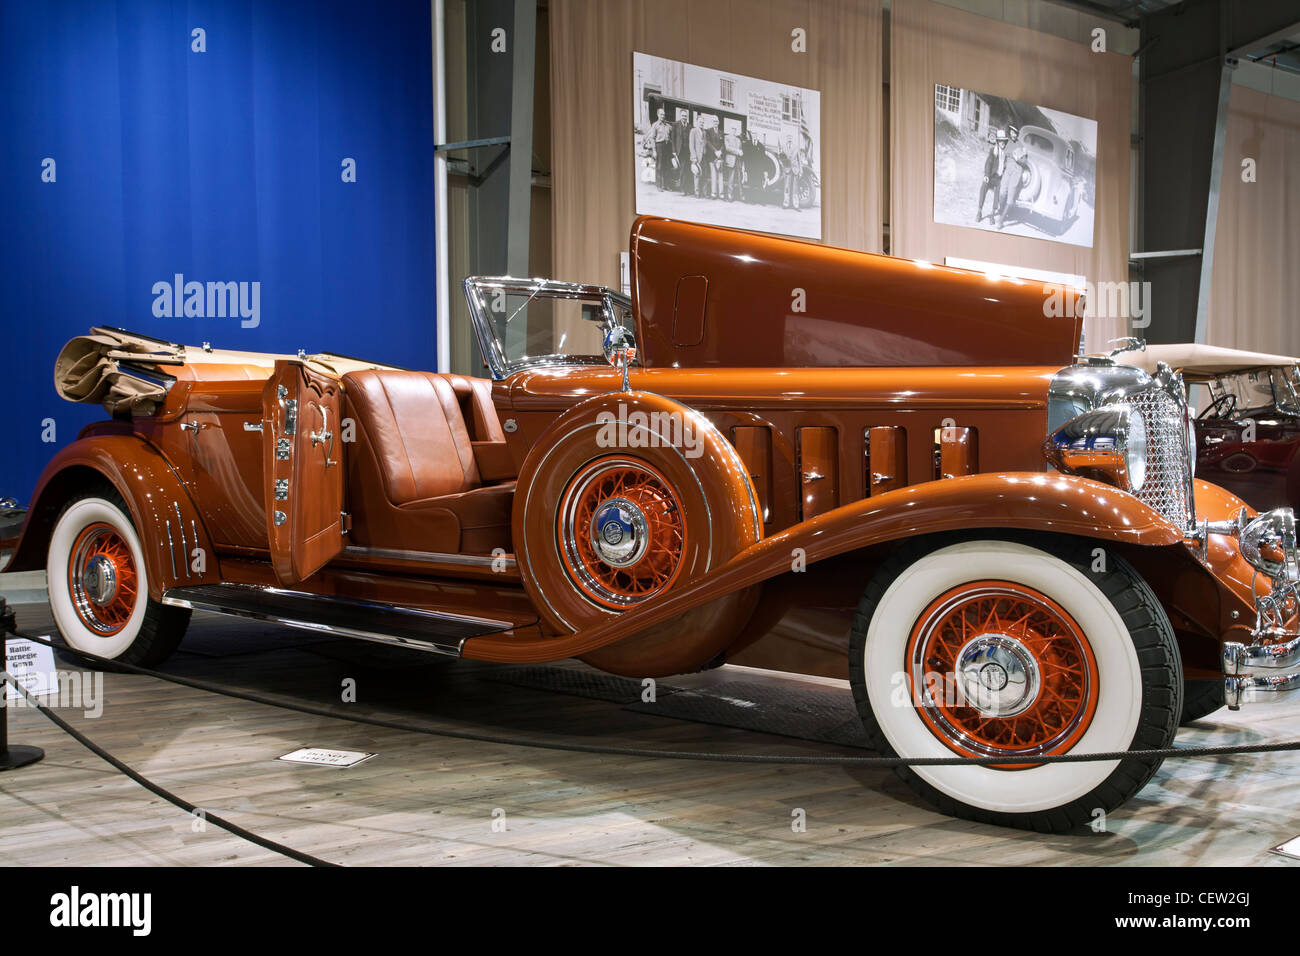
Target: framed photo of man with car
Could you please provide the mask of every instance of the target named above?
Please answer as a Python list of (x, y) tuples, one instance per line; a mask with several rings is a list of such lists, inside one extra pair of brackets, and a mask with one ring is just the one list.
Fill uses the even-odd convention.
[(986, 93), (936, 83), (934, 114), (934, 222), (1092, 247), (1093, 240), (1096, 174), (1097, 124), (1095, 120)]
[(814, 239), (822, 238), (820, 180), (820, 92), (636, 52), (633, 56), (633, 125), (636, 193), (636, 212)]

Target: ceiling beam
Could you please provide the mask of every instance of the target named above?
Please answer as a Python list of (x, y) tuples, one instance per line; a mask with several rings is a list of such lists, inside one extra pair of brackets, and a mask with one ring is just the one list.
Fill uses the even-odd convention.
[(1225, 0), (1227, 22), (1225, 39), (1229, 56), (1242, 56), (1271, 45), (1300, 31), (1300, 0), (1269, 0), (1265, 3), (1258, 0)]
[(1134, 28), (1139, 24), (1138, 19), (1123, 11), (1115, 9), (1095, 0), (1050, 0), (1053, 4), (1120, 23), (1127, 27)]

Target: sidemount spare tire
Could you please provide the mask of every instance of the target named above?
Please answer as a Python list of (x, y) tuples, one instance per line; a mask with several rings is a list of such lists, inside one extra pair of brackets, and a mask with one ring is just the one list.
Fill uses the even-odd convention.
[[(761, 524), (755, 491), (737, 451), (701, 413), (658, 394), (634, 391), (601, 395), (574, 406), (549, 426), (530, 452), (518, 476), (512, 519), (517, 564), (525, 587), (545, 622), (557, 633), (574, 633), (602, 623), (701, 578), (761, 538)], [(721, 653), (747, 621), (755, 596), (750, 589), (723, 595), (664, 624), (633, 633), (582, 658), (595, 667), (630, 676), (662, 676), (699, 669)]]

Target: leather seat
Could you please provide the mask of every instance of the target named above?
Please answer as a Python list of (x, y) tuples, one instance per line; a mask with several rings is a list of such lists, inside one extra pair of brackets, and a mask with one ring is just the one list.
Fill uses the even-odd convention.
[(354, 541), (357, 545), (441, 553), (491, 553), (496, 547), (511, 551), (510, 526), (514, 481), (484, 487), (475, 459), (473, 441), (504, 441), (504, 436), (491, 399), (490, 381), (425, 372), (371, 369), (347, 373), (342, 380), (357, 422), (356, 441), (349, 456), (349, 502), (353, 510)]

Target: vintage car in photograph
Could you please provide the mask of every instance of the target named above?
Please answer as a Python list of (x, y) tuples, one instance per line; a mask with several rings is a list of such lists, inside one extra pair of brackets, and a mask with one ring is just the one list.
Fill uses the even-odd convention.
[(1007, 215), (1013, 218), (1035, 215), (1056, 224), (1062, 230), (1077, 217), (1083, 181), (1074, 169), (1074, 150), (1070, 143), (1054, 131), (1039, 126), (1025, 126), (1020, 130), (1019, 143), (1025, 148), (1026, 156), (1021, 171), (1021, 188), (1017, 198), (1017, 209), (1007, 211)]
[(1161, 360), (1180, 373), (1189, 389), (1199, 385), (1205, 388), (1200, 410), (1196, 417), (1197, 473), (1237, 495), (1253, 507), (1262, 510), (1285, 506), (1295, 509), (1300, 503), (1300, 358), (1201, 345), (1151, 345), (1135, 362), (1149, 370)]
[[(1067, 831), (1123, 804), (1150, 780), (1181, 719), (1201, 716), (1184, 686), (1218, 684), (1229, 707), (1287, 699), (1300, 690), (1296, 534), (1290, 508), (1258, 513), (1233, 493), (1193, 475), (1193, 427), (1182, 380), (1164, 363), (1149, 373), (1127, 363), (1132, 352), (1077, 359), (1082, 320), (1045, 307), (1044, 296), (1078, 296), (1071, 290), (746, 232), (642, 216), (630, 233), (631, 294), (542, 279), (470, 278), (464, 283), (489, 380), (385, 366), (326, 353), (266, 355), (184, 346), (104, 327), (69, 343), (56, 361), (56, 386), (65, 399), (101, 403), (112, 413), (54, 456), (36, 486), (9, 571), (46, 568), (52, 611), (72, 648), (153, 666), (178, 646), (193, 608), (242, 615), (479, 661), (518, 663), (576, 658), (615, 674), (654, 678), (732, 663), (847, 679), (871, 745), (882, 754), (969, 761), (900, 768), (902, 778), (946, 813), (1041, 831)], [(1053, 763), (1052, 756), (1132, 751), (1125, 759)]]

